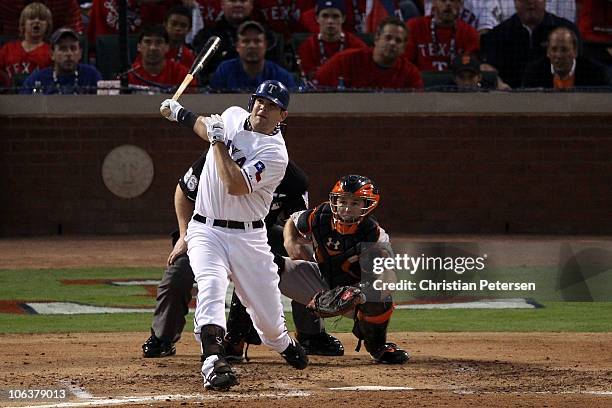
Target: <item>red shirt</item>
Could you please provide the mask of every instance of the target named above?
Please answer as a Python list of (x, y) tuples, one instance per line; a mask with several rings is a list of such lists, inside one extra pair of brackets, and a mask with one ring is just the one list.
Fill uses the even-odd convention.
[(612, 4), (606, 0), (582, 0), (578, 18), (578, 26), (582, 40), (607, 43), (612, 42), (612, 33), (602, 31), (597, 29), (597, 27), (603, 28), (612, 29)]
[(221, 12), (221, 0), (197, 0), (200, 11), (205, 27), (210, 27), (214, 25)]
[(254, 15), (260, 14), (260, 20), (271, 30), (278, 33), (283, 34), (285, 38), (290, 38), (291, 34), (295, 32), (303, 32), (307, 30), (299, 24), (301, 14), (305, 11), (314, 8), (315, 0), (254, 0)]
[(182, 47), (170, 47), (168, 52), (165, 57), (179, 63), (189, 69), (193, 63), (195, 59), (195, 55), (193, 51), (185, 45), (180, 46)]
[[(95, 41), (96, 37), (102, 35), (117, 34), (119, 26), (118, 18), (119, 18), (117, 0), (94, 0), (90, 13), (90, 20), (87, 32), (89, 44), (89, 48), (95, 48)], [(138, 32), (143, 23), (139, 13), (139, 9), (137, 0), (128, 0), (128, 32), (133, 33)]]
[[(367, 45), (358, 37), (351, 33), (345, 33), (344, 41), (328, 42), (319, 39), (317, 33), (307, 39), (299, 46), (298, 51), (301, 63), (301, 67), (308, 78), (312, 78), (319, 67), (337, 53), (347, 49), (360, 48), (367, 48)], [(323, 56), (321, 53), (321, 46), (323, 49)]]
[[(79, 33), (83, 32), (83, 28), (80, 7), (77, 0), (45, 0), (41, 1), (49, 8), (52, 13), (54, 29), (66, 26), (72, 28)], [(33, 1), (24, 0), (5, 0), (0, 2), (0, 34), (18, 37), (20, 35), (19, 30), (19, 19), (21, 12), (26, 5)]]
[[(188, 68), (172, 60), (166, 59), (165, 66), (161, 73), (157, 75), (153, 75), (145, 71), (140, 62), (136, 60), (132, 65), (133, 71), (129, 73), (128, 78), (129, 85), (156, 86), (157, 83), (161, 86), (169, 86), (180, 85), (188, 72)], [(191, 86), (196, 86), (198, 81), (194, 79), (190, 85)], [(149, 84), (147, 81), (154, 82)], [(137, 77), (137, 75), (143, 78), (143, 79)]]
[(338, 87), (339, 77), (343, 77), (345, 88), (406, 89), (423, 89), (423, 83), (420, 73), (416, 67), (402, 56), (398, 58), (393, 66), (389, 68), (383, 68), (374, 63), (373, 56), (373, 48), (361, 48), (343, 51), (337, 54), (319, 68), (316, 74), (316, 80), (320, 85)]
[[(417, 66), (422, 71), (442, 71), (449, 70), (453, 56), (476, 53), (479, 49), (479, 35), (477, 31), (466, 23), (460, 20), (456, 20), (456, 30), (450, 27), (439, 27), (435, 28), (435, 33), (437, 40), (435, 45), (432, 36), (432, 30), (431, 28), (432, 16), (427, 16), (410, 19), (407, 23), (409, 35), (405, 54), (409, 60)], [(454, 51), (452, 48), (452, 41), (454, 37)]]
[(16, 74), (28, 74), (39, 68), (44, 68), (52, 65), (52, 61), (50, 55), (50, 44), (43, 43), (34, 49), (28, 52), (23, 48), (21, 39), (6, 43), (0, 50), (0, 69), (6, 72), (8, 79), (12, 78)]

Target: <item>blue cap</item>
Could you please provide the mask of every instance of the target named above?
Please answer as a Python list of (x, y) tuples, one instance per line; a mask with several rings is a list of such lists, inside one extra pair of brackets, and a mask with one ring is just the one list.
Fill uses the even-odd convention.
[(259, 85), (251, 97), (251, 101), (249, 105), (249, 112), (252, 108), (253, 103), (256, 98), (261, 97), (270, 100), (284, 110), (287, 110), (290, 99), (290, 95), (286, 86), (279, 81), (275, 80), (266, 80)]
[(315, 11), (317, 15), (322, 9), (331, 8), (339, 9), (344, 16), (345, 12), (345, 5), (343, 0), (317, 0)]

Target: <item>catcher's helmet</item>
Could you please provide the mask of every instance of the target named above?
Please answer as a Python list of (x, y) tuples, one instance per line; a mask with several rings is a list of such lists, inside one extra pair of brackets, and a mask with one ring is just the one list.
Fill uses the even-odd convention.
[[(358, 225), (367, 215), (373, 211), (380, 201), (380, 197), (378, 189), (371, 180), (366, 177), (358, 175), (349, 175), (341, 178), (334, 186), (330, 194), (330, 205), (333, 216), (333, 221), (334, 227), (339, 233), (344, 234), (354, 233)], [(355, 200), (351, 212), (351, 202), (347, 200)], [(359, 207), (354, 206), (359, 204)]]
[(283, 110), (287, 110), (290, 99), (290, 95), (286, 86), (279, 81), (275, 80), (266, 80), (259, 85), (256, 90), (251, 96), (249, 102), (248, 111), (251, 112), (255, 101), (259, 97), (267, 99), (279, 106)]

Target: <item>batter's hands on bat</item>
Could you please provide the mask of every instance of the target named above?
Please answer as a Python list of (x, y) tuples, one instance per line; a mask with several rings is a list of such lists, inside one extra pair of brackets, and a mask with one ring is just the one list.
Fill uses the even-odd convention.
[(174, 247), (167, 260), (167, 265), (169, 265), (173, 264), (176, 259), (181, 255), (187, 252), (187, 245), (184, 239), (184, 237), (179, 237), (177, 241), (174, 246)]
[(160, 107), (160, 111), (165, 118), (171, 121), (178, 121), (177, 117), (179, 112), (183, 107), (180, 103), (172, 99), (167, 99), (162, 102)]
[(209, 141), (213, 145), (218, 142), (225, 143), (225, 133), (223, 120), (221, 116), (217, 114), (214, 114), (209, 117), (205, 118), (205, 122)]

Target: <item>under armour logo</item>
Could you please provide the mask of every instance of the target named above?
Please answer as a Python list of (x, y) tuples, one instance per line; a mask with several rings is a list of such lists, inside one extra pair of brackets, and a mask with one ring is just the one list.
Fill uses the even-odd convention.
[(338, 250), (339, 246), (340, 246), (340, 242), (339, 241), (333, 242), (332, 238), (330, 237), (329, 237), (327, 242), (327, 246), (329, 247), (333, 246), (334, 250)]
[(270, 93), (274, 93), (278, 87), (277, 86), (273, 84), (269, 84), (268, 87), (268, 92)]

